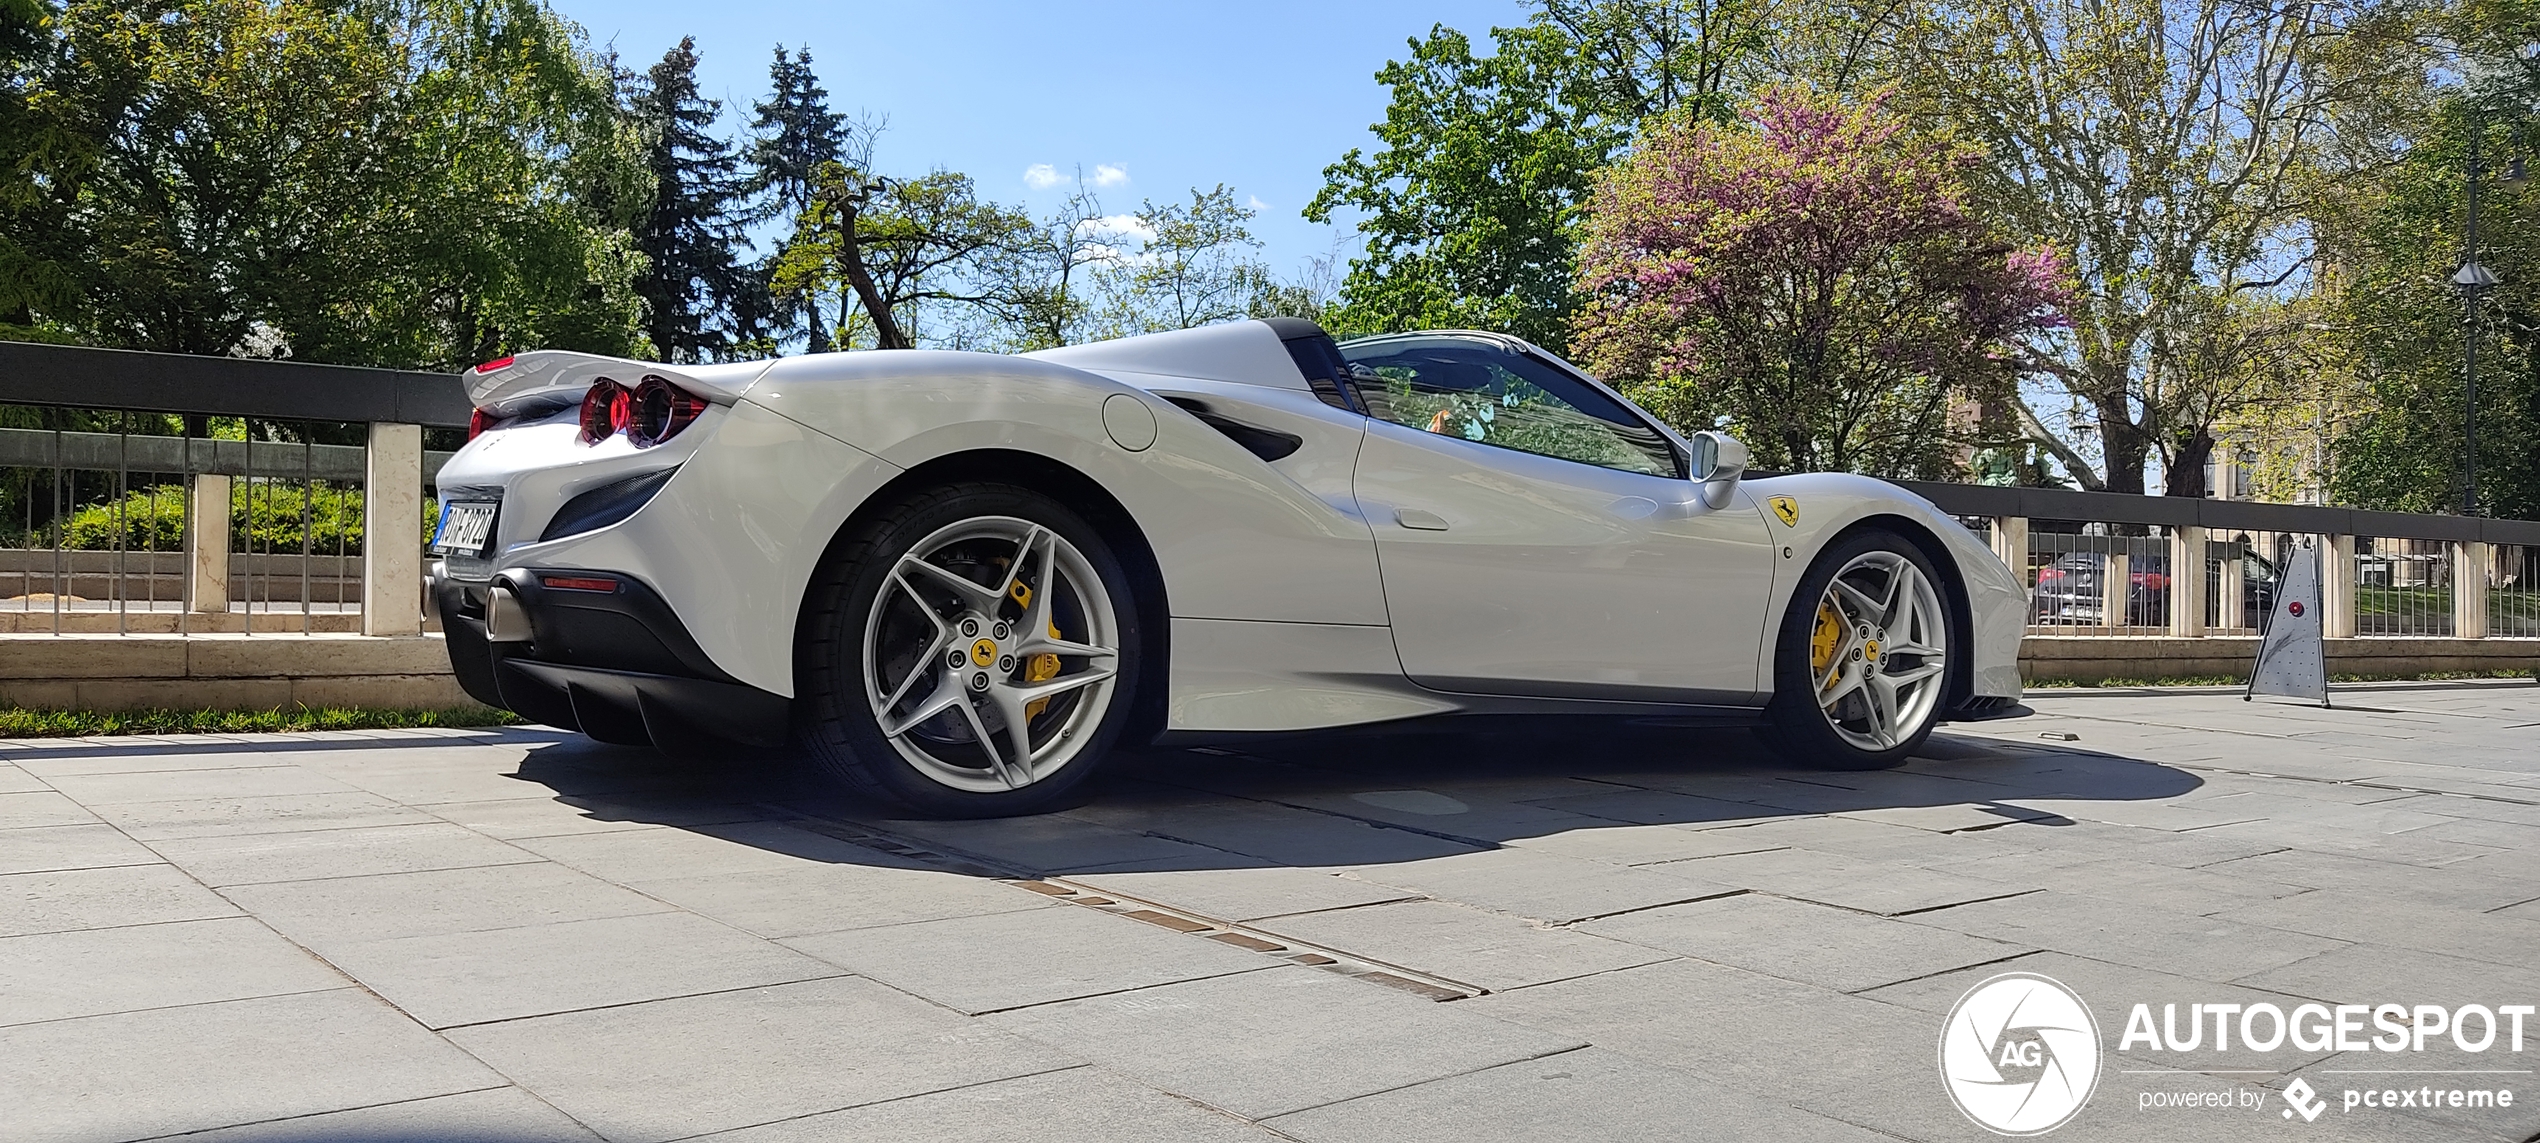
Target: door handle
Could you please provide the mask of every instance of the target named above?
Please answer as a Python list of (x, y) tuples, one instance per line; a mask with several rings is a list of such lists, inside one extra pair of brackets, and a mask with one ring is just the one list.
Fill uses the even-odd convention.
[(1427, 511), (1413, 508), (1397, 508), (1395, 515), (1396, 521), (1401, 527), (1418, 530), (1445, 531), (1450, 526), (1443, 517)]

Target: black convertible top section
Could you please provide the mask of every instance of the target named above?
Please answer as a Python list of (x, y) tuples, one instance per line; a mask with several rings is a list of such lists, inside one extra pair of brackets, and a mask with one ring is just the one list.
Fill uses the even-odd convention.
[(1366, 414), (1366, 406), (1357, 397), (1349, 368), (1341, 356), (1333, 338), (1314, 321), (1297, 317), (1272, 317), (1261, 320), (1278, 335), (1313, 392), (1327, 404), (1361, 414)]

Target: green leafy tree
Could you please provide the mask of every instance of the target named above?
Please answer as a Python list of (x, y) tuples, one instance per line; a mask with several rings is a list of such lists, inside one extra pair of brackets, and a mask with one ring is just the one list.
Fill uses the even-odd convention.
[(650, 264), (636, 286), (647, 307), (644, 326), (654, 352), (667, 362), (712, 361), (759, 336), (768, 304), (766, 286), (742, 260), (745, 191), (732, 143), (713, 133), (721, 104), (701, 96), (696, 80), (697, 55), (693, 37), (687, 37), (649, 69), (632, 102), (632, 115), (647, 143), (645, 166), (654, 182), (650, 210), (636, 231), (636, 243)]
[(1371, 157), (1354, 148), (1325, 170), (1325, 185), (1306, 209), (1306, 218), (1323, 223), (1354, 210), (1366, 251), (1352, 262), (1335, 318), (1347, 333), (1428, 328), (1482, 328), (1508, 332), (1557, 349), (1565, 344), (1574, 306), (1572, 212), (1624, 133), (1562, 97), (1576, 71), (1566, 38), (1542, 26), (1493, 30), (1496, 52), (1478, 56), (1465, 34), (1440, 26), (1412, 45), (1409, 60), (1388, 63), (1376, 78), (1393, 92), (1383, 121), (1372, 128), (1384, 146)]
[(55, 6), (46, 0), (0, 0), (0, 152), (15, 160), (0, 169), (0, 336), (19, 339), (49, 339), (60, 336), (37, 325), (37, 313), (60, 314), (76, 300), (79, 286), (60, 261), (60, 246), (34, 238), (39, 235), (58, 234), (69, 224), (67, 206), (80, 179), (95, 158), (96, 141), (65, 123), (59, 102), (41, 99), (39, 91), (50, 57), (57, 48)]
[(634, 256), (621, 221), (596, 208), (591, 191), (618, 182), (628, 155), (609, 128), (607, 79), (572, 27), (532, 0), (438, 0), (342, 5), (295, 0), (168, 0), (139, 4), (73, 0), (50, 25), (49, 47), (17, 72), (13, 94), (37, 111), (56, 166), (3, 208), (0, 263), (57, 268), (60, 287), (17, 291), (20, 324), (94, 344), (204, 354), (261, 351), (346, 363), (448, 368), (521, 342), (621, 351), (632, 342)]
[(1098, 275), (1104, 297), (1098, 317), (1101, 336), (1121, 336), (1194, 327), (1249, 316), (1255, 298), (1273, 288), (1270, 272), (1257, 256), (1261, 244), (1245, 227), (1256, 212), (1235, 200), (1233, 192), (1221, 184), (1206, 192), (1193, 188), (1188, 204), (1145, 202), (1127, 229), (1137, 240), (1136, 249), (1117, 248), (1102, 260)]
[(2301, 212), (2312, 194), (2385, 160), (2386, 129), (2425, 87), (2407, 8), (2354, 2), (2254, 7), (2222, 0), (1945, 0), (1902, 21), (1895, 42), (1909, 93), (1990, 155), (1980, 190), (2012, 225), (2067, 254), (2080, 289), (2069, 334), (2029, 346), (2096, 426), (2096, 458), (2070, 445), (2021, 404), (2028, 430), (2086, 487), (2141, 493), (2148, 460), (2159, 455), (2171, 494), (2200, 495), (2210, 424), (2232, 412), (2231, 373), (2197, 367), (2245, 315), (2244, 296), (2280, 299), (2299, 289), (2309, 259)]
[(1325, 170), (1325, 184), (1305, 213), (1322, 223), (1354, 214), (1366, 251), (1352, 263), (1330, 320), (1350, 332), (1472, 326), (1513, 333), (1558, 350), (1565, 344), (1577, 301), (1572, 292), (1577, 212), (1597, 171), (1623, 150), (1646, 118), (1672, 112), (1711, 117), (1722, 113), (1767, 38), (1769, 12), (1750, 0), (1542, 0), (1528, 25), (1490, 30), (1490, 54), (1478, 54), (1472, 37), (1440, 25), (1411, 43), (1409, 60), (1389, 62), (1375, 78), (1392, 92), (1384, 121), (1372, 127), (1383, 147), (1371, 156), (1355, 148)]
[[(2510, 153), (2516, 138), (2540, 140), (2540, 122), (2519, 111), (2476, 115), (2465, 99), (2445, 103), (2424, 139), (2380, 179), (2321, 205), (2322, 241), (2341, 271), (2327, 297), (2330, 321), (2356, 386), (2334, 427), (2332, 492), (2338, 503), (2403, 511), (2458, 511), (2465, 483), (2467, 392), (2462, 373), (2466, 317), (2461, 296), (2448, 280), (2461, 261), (2468, 139), (2479, 130), (2488, 156)], [(2482, 295), (2478, 315), (2478, 471), (2481, 512), (2488, 515), (2540, 520), (2540, 235), (2518, 221), (2538, 194), (2490, 183), (2483, 189), (2480, 261), (2502, 280)]]
[(971, 309), (999, 300), (998, 285), (982, 271), (1035, 232), (1029, 215), (980, 199), (968, 176), (942, 170), (909, 180), (874, 177), (839, 163), (825, 163), (814, 172), (814, 204), (803, 216), (799, 234), (773, 268), (772, 287), (781, 294), (828, 289), (853, 295), (859, 309), (843, 315), (837, 343), (887, 349), (914, 348), (931, 327), (958, 334), (971, 328), (963, 320)]
[[(791, 230), (813, 205), (815, 173), (822, 164), (841, 161), (855, 138), (847, 119), (829, 108), (828, 95), (814, 72), (808, 46), (790, 55), (781, 45), (774, 49), (769, 97), (753, 105), (752, 138), (746, 150), (750, 170), (743, 192), (757, 199), (759, 220), (779, 220), (790, 231), (783, 245), (791, 242)], [(806, 333), (811, 353), (830, 350), (831, 329), (820, 312), (821, 293), (800, 287), (783, 299), (787, 322), (799, 321)]]
[(1116, 249), (1103, 227), (1104, 210), (1098, 198), (1080, 177), (1075, 189), (1063, 204), (1030, 228), (1017, 230), (1011, 240), (985, 251), (975, 272), (984, 285), (978, 310), (989, 330), (972, 339), (978, 345), (1021, 352), (1064, 345), (1086, 338), (1100, 296), (1098, 274)]

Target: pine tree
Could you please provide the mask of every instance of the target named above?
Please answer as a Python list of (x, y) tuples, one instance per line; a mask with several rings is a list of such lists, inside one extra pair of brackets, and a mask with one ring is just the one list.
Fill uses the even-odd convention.
[[(789, 234), (782, 246), (791, 246), (802, 217), (813, 203), (813, 173), (823, 162), (841, 161), (853, 135), (846, 120), (828, 107), (828, 95), (811, 67), (812, 57), (807, 46), (791, 54), (779, 44), (774, 50), (769, 97), (753, 105), (752, 140), (747, 151), (751, 169), (745, 191), (757, 201), (760, 220), (781, 220)], [(779, 303), (780, 308), (797, 311), (806, 328), (812, 353), (830, 350), (830, 330), (821, 318), (818, 292), (805, 287)], [(795, 312), (782, 315), (790, 322)]]
[(649, 70), (633, 101), (632, 112), (648, 143), (647, 163), (655, 188), (653, 205), (636, 237), (652, 265), (636, 287), (648, 306), (645, 328), (658, 358), (672, 363), (712, 360), (759, 336), (765, 309), (752, 295), (763, 291), (761, 277), (741, 262), (740, 251), (747, 244), (740, 212), (744, 190), (732, 145), (710, 133), (720, 114), (720, 102), (701, 97), (694, 76), (699, 57), (689, 36)]

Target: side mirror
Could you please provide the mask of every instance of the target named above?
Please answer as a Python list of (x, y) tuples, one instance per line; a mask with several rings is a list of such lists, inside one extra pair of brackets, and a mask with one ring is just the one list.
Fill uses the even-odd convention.
[(1693, 449), (1691, 459), (1692, 479), (1702, 486), (1702, 500), (1715, 511), (1729, 506), (1735, 488), (1751, 457), (1748, 448), (1733, 437), (1717, 431), (1703, 431), (1689, 438)]

